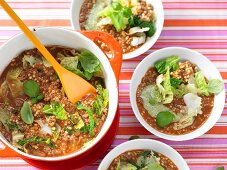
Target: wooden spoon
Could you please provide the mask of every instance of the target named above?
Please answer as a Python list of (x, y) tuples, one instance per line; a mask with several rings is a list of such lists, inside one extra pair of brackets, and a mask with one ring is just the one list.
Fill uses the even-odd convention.
[(96, 93), (96, 89), (89, 83), (85, 80), (79, 76), (67, 70), (61, 66), (49, 52), (41, 43), (38, 39), (29, 29), (23, 22), (16, 14), (12, 9), (4, 0), (0, 0), (0, 3), (3, 8), (8, 14), (16, 23), (25, 34), (32, 42), (34, 45), (41, 53), (46, 59), (53, 67), (57, 73), (59, 77), (66, 94), (70, 101), (74, 103), (78, 101), (84, 96), (87, 94), (92, 93)]

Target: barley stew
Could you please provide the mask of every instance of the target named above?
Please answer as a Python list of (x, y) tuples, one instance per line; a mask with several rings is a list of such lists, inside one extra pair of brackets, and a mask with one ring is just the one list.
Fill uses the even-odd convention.
[(103, 73), (101, 69), (101, 64), (94, 54), (87, 50), (83, 49), (74, 49), (58, 46), (48, 46), (47, 48), (50, 52), (62, 66), (89, 81), (97, 90), (97, 94), (88, 94), (75, 104), (71, 103), (65, 94), (63, 87), (56, 73), (53, 68), (42, 56), (37, 49), (31, 49), (23, 52), (11, 61), (2, 74), (0, 78), (0, 132), (13, 146), (26, 153), (33, 155), (45, 157), (52, 157), (65, 155), (79, 150), (95, 138), (101, 130), (107, 116), (108, 110), (108, 92), (105, 87)]
[(143, 118), (150, 126), (163, 133), (174, 135), (180, 135), (188, 133), (197, 129), (208, 119), (213, 107), (215, 94), (217, 94), (223, 90), (223, 81), (216, 79), (208, 80), (194, 63), (187, 61), (180, 61), (179, 56), (171, 56), (167, 58), (159, 61), (154, 64), (154, 67), (149, 68), (143, 78), (137, 90), (136, 96), (138, 109)]

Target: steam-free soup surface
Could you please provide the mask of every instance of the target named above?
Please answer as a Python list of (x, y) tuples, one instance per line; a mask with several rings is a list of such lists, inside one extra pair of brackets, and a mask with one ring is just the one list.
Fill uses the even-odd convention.
[(60, 81), (52, 66), (48, 63), (36, 49), (27, 50), (22, 53), (11, 61), (4, 71), (0, 78), (0, 131), (3, 135), (13, 146), (26, 153), (38, 156), (47, 157), (62, 156), (79, 150), (95, 138), (100, 131), (107, 116), (108, 108), (108, 92), (105, 88), (103, 74), (101, 68), (101, 64), (94, 54), (87, 50), (83, 49), (74, 49), (58, 46), (49, 46), (47, 48), (50, 52), (62, 66), (87, 80), (97, 88), (97, 94), (88, 94), (75, 104), (71, 103), (65, 94)]

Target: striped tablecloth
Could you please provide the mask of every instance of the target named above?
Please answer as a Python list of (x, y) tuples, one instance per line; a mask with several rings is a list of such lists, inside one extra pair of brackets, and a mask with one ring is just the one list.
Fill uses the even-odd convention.
[[(149, 138), (158, 140), (170, 145), (178, 151), (185, 159), (192, 170), (215, 170), (217, 166), (227, 166), (227, 109), (226, 107), (221, 117), (214, 127), (206, 134), (196, 139), (184, 142), (172, 142), (161, 139), (151, 134), (142, 127), (135, 117), (130, 106), (129, 95), (129, 87), (131, 76), (135, 68), (140, 61), (149, 54), (158, 49), (171, 46), (181, 46), (193, 49), (199, 51), (211, 60), (221, 73), (221, 74), (227, 84), (227, 0), (163, 0), (165, 12), (165, 22), (163, 31), (159, 39), (152, 49), (148, 51), (144, 54), (136, 58), (129, 60), (123, 62), (120, 78), (120, 98), (119, 102), (120, 108), (120, 127), (115, 140), (110, 149), (128, 140), (131, 135), (138, 135), (142, 138)], [(67, 28), (71, 28), (70, 21), (70, 10), (71, 0), (7, 0), (17, 13), (25, 22), (29, 27), (46, 26), (58, 26)], [(18, 28), (0, 7), (0, 45), (5, 42), (14, 35), (20, 32)], [(19, 157), (6, 153), (4, 156), (0, 154), (0, 170), (18, 169), (29, 170), (36, 169), (25, 162)], [(100, 159), (95, 163), (83, 168), (87, 170), (92, 169), (97, 169)], [(0, 149), (4, 149), (4, 145), (0, 142)], [(1, 58), (0, 61), (5, 58), (0, 54)]]

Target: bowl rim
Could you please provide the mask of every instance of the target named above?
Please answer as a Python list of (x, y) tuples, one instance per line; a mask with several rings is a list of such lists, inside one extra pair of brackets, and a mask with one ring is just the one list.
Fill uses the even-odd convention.
[[(98, 136), (99, 134), (93, 139), (91, 140), (93, 144), (87, 143), (89, 144), (84, 147), (83, 147), (79, 150), (66, 155), (53, 157), (45, 157), (37, 156), (26, 153), (23, 152), (14, 147), (11, 143), (6, 140), (4, 136), (3, 136), (0, 131), (0, 141), (1, 141), (7, 146), (21, 155), (26, 158), (30, 158), (34, 160), (47, 161), (62, 161), (68, 159), (75, 158), (73, 157), (79, 156), (85, 153), (89, 150), (90, 150), (99, 142), (101, 141), (106, 134), (110, 128), (114, 120), (115, 116), (113, 116), (113, 119), (107, 125), (107, 127), (104, 132), (102, 136)], [(65, 34), (74, 34), (75, 38), (77, 36), (83, 39), (88, 43), (86, 44), (92, 46), (96, 51), (97, 49), (97, 53), (102, 54), (104, 60), (108, 61), (108, 62), (104, 63), (108, 65), (107, 67), (108, 67), (112, 68), (108, 60), (104, 53), (101, 50), (93, 41), (88, 38), (80, 33), (76, 31), (69, 29), (57, 27), (35, 27), (34, 26), (33, 31), (37, 31), (44, 32), (50, 30), (56, 31), (60, 31)], [(22, 38), (23, 36), (26, 37), (24, 33), (20, 33), (13, 36), (0, 46), (0, 51), (3, 50), (9, 45), (16, 39)], [(113, 75), (114, 80), (112, 81), (113, 85), (116, 88), (112, 89), (116, 92), (116, 107), (114, 103), (114, 111), (116, 116), (116, 114), (118, 103), (118, 88), (116, 78), (112, 69), (109, 69), (108, 72)], [(36, 48), (32, 44), (33, 47), (28, 49)], [(25, 51), (23, 50), (18, 53)], [(3, 73), (1, 72), (0, 72), (1, 75)], [(107, 74), (107, 69), (106, 72)], [(108, 113), (109, 115), (109, 110)]]
[[(160, 36), (163, 29), (164, 23), (164, 18), (165, 18), (163, 5), (162, 0), (154, 0), (156, 1), (149, 0), (145, 0), (148, 1), (152, 4), (156, 3), (159, 8), (161, 9), (156, 10), (156, 14), (158, 11), (159, 17), (159, 26), (155, 33), (152, 37), (147, 37), (146, 42), (141, 46), (135, 50), (131, 52), (122, 55), (124, 60), (135, 58), (146, 52), (151, 48), (154, 46), (154, 45), (158, 40)], [(76, 20), (74, 16), (75, 14), (76, 9), (74, 8), (78, 7), (77, 2), (77, 0), (72, 0), (70, 10), (70, 19), (71, 27), (75, 30), (80, 30), (80, 26), (78, 26), (77, 22), (76, 24)], [(157, 26), (157, 22), (156, 20), (156, 24)], [(157, 17), (157, 14), (156, 15)]]
[[(170, 146), (162, 142), (156, 140), (150, 139), (134, 139), (136, 140), (132, 140), (124, 142), (117, 146), (108, 153), (103, 159), (100, 164), (98, 168), (98, 170), (102, 170), (111, 164), (112, 161), (118, 156), (123, 153), (127, 151), (133, 150), (137, 150), (141, 149), (143, 150), (147, 150), (149, 149), (160, 153), (166, 156), (167, 153), (171, 154), (171, 156), (173, 156), (181, 163), (177, 162), (183, 166), (185, 167), (179, 167), (183, 169), (180, 170), (189, 170), (189, 168), (186, 162), (180, 154), (174, 149)], [(160, 146), (159, 147), (164, 149), (165, 151), (165, 153), (163, 153), (159, 148), (159, 151), (154, 149), (156, 146)], [(173, 164), (177, 165), (176, 161), (171, 160), (175, 163)], [(168, 157), (169, 159), (171, 158), (169, 157)], [(139, 145), (141, 146), (138, 146)]]
[[(144, 67), (145, 62), (146, 63), (150, 61), (149, 60), (153, 59), (152, 61), (153, 63), (161, 59), (166, 58), (167, 57), (159, 58), (158, 59), (158, 55), (162, 54), (163, 52), (172, 51), (170, 50), (183, 51), (187, 51), (188, 53), (195, 54), (191, 57), (195, 58), (199, 56), (202, 61), (203, 59), (203, 64), (207, 64), (211, 66), (217, 76), (215, 77), (223, 81), (223, 79), (217, 69), (209, 59), (202, 54), (194, 50), (188, 48), (180, 47), (166, 47), (168, 48), (163, 48), (154, 52), (150, 54), (141, 61), (137, 66), (133, 73), (130, 84), (130, 103), (133, 111), (137, 119), (142, 125), (145, 128), (151, 133), (159, 137), (167, 140), (176, 141), (184, 141), (193, 139), (198, 137), (204, 134), (212, 128), (218, 120), (222, 114), (225, 102), (225, 89), (222, 90), (219, 94), (214, 96), (214, 103), (216, 98), (218, 95), (220, 99), (221, 97), (221, 101), (218, 101), (220, 106), (216, 107), (215, 102), (210, 115), (206, 121), (198, 128), (188, 133), (180, 135), (171, 135), (163, 133), (155, 129), (146, 122), (143, 118), (139, 112), (135, 97), (135, 94), (137, 90), (138, 86), (134, 87), (136, 77), (139, 77), (139, 85), (144, 75), (138, 75), (140, 71), (140, 68)], [(217, 110), (218, 108), (218, 114), (216, 111), (214, 114), (214, 106)], [(214, 120), (211, 121), (211, 115), (214, 116)], [(146, 71), (147, 71), (149, 67), (146, 67)], [(187, 58), (190, 61), (191, 58)], [(209, 124), (207, 124), (207, 123), (209, 119)], [(170, 54), (168, 56), (172, 55), (174, 54)], [(151, 64), (150, 67), (152, 66)]]

